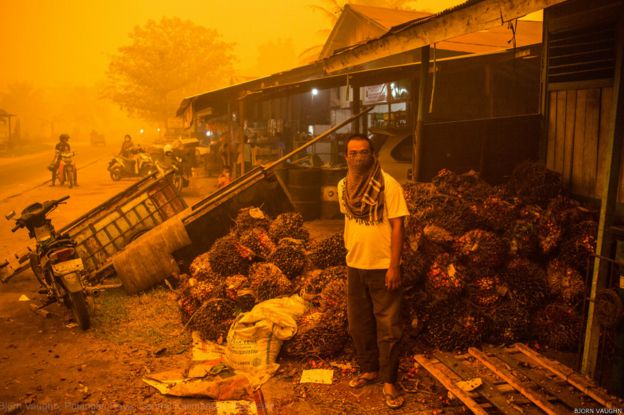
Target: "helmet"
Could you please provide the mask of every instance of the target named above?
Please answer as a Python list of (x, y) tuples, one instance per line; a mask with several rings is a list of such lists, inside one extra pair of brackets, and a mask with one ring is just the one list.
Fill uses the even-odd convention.
[(64, 142), (69, 140), (69, 138), (70, 138), (68, 134), (64, 133), (59, 136), (60, 141), (64, 141)]
[(173, 148), (170, 144), (166, 144), (168, 145), (165, 145), (163, 149), (165, 154), (172, 152), (173, 152)]

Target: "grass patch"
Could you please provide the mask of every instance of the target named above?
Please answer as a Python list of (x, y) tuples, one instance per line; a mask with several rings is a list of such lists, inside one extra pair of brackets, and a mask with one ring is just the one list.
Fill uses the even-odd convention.
[(127, 295), (122, 289), (106, 290), (96, 301), (96, 309), (92, 320), (93, 334), (97, 337), (102, 338), (118, 344), (122, 344), (154, 352), (166, 349), (165, 354), (173, 354), (182, 353), (191, 346), (191, 337), (190, 332), (184, 330), (181, 321), (179, 310), (174, 293), (165, 288), (158, 288), (138, 295)]

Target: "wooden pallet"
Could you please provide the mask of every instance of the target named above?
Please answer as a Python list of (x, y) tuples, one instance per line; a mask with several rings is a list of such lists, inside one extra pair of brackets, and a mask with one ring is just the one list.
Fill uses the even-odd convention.
[[(616, 411), (603, 413), (624, 413), (624, 402), (608, 394), (596, 386), (586, 377), (556, 361), (546, 358), (523, 344), (516, 344), (508, 348), (485, 347), (481, 350), (471, 347), (467, 354), (460, 355), (442, 352), (435, 352), (431, 355), (416, 355), (415, 360), (443, 385), (453, 397), (457, 398), (475, 414), (545, 414), (599, 413), (595, 411), (583, 412), (587, 408), (611, 408)], [(458, 382), (473, 380), (479, 378), (483, 384), (469, 392), (458, 386)]]

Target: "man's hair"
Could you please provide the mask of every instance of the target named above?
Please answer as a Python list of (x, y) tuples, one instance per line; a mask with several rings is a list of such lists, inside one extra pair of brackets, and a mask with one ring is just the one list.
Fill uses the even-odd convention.
[(345, 142), (345, 154), (347, 154), (349, 142), (355, 140), (360, 140), (368, 142), (371, 153), (374, 153), (375, 151), (372, 141), (365, 135), (361, 133), (355, 133), (348, 137)]

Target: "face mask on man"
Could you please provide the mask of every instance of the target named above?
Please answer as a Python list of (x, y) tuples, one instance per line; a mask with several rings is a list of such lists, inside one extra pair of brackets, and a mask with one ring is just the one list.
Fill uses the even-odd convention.
[(350, 154), (348, 153), (346, 158), (348, 167), (353, 170), (358, 171), (364, 171), (368, 169), (372, 166), (374, 160), (372, 155), (368, 152), (366, 153), (360, 153)]

